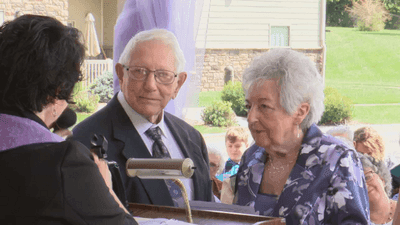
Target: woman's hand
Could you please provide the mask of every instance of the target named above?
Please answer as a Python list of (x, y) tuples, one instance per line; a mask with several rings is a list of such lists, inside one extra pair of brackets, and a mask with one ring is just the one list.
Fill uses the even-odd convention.
[(101, 174), (107, 186), (111, 189), (112, 189), (112, 179), (110, 170), (109, 170), (107, 162), (103, 159), (99, 159), (97, 155), (98, 154), (92, 153), (95, 162), (98, 167)]
[(106, 160), (97, 158), (99, 157), (96, 155), (98, 154), (92, 153), (94, 160), (97, 165), (102, 176), (106, 184), (109, 188), (110, 193), (118, 204), (125, 212), (125, 213), (130, 215), (130, 214), (121, 202), (115, 193), (112, 188), (112, 178), (111, 173), (108, 167)]

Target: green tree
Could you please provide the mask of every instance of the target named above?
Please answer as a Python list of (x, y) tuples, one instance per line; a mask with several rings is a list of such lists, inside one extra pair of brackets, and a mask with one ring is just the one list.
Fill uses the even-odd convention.
[(353, 1), (349, 0), (327, 0), (326, 18), (326, 22), (327, 26), (351, 27), (353, 27), (354, 24), (352, 19), (348, 12), (345, 10), (346, 6), (351, 6)]

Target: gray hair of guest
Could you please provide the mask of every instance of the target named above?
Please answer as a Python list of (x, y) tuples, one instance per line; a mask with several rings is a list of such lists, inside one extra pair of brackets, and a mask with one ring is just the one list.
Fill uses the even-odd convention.
[(243, 88), (247, 97), (249, 91), (253, 84), (262, 85), (261, 79), (268, 80), (277, 79), (280, 90), (280, 103), (289, 115), (293, 114), (301, 103), (306, 102), (310, 104), (310, 111), (300, 125), (301, 129), (305, 131), (314, 123), (318, 123), (321, 118), (324, 111), (324, 86), (322, 78), (315, 65), (308, 57), (301, 53), (288, 49), (274, 49), (259, 56), (254, 59), (249, 67), (243, 72)]
[(127, 44), (122, 53), (119, 59), (119, 63), (128, 66), (129, 61), (131, 56), (131, 53), (135, 48), (139, 44), (143, 42), (154, 40), (160, 40), (164, 44), (170, 47), (174, 54), (175, 58), (175, 72), (178, 74), (184, 71), (186, 61), (183, 52), (180, 47), (177, 39), (173, 33), (165, 29), (152, 29), (150, 30), (142, 31), (133, 36)]
[(353, 140), (354, 134), (350, 127), (348, 126), (341, 125), (331, 128), (325, 133), (340, 139), (346, 142), (349, 146), (354, 148)]
[(225, 166), (225, 158), (221, 151), (215, 146), (213, 145), (207, 145), (208, 155), (213, 154), (219, 156), (220, 158), (219, 168), (218, 169), (217, 174), (221, 174)]
[(379, 161), (368, 155), (362, 153), (358, 153), (358, 155), (360, 159), (363, 166), (364, 171), (368, 168), (369, 168), (373, 171), (380, 177), (383, 179), (385, 187), (384, 188), (387, 195), (390, 198), (392, 190), (392, 179), (391, 174), (384, 161)]

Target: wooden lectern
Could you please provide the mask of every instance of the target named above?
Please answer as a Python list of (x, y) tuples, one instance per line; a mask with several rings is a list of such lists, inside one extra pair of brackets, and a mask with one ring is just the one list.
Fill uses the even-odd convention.
[[(252, 224), (256, 223), (260, 225), (285, 225), (285, 222), (283, 218), (278, 218), (261, 216), (257, 215), (245, 214), (226, 212), (203, 210), (192, 210), (193, 224), (222, 224), (226, 225), (241, 224)], [(148, 218), (161, 218), (174, 219), (186, 222), (186, 209), (166, 206), (149, 205), (133, 203), (129, 203), (129, 208), (133, 216)]]

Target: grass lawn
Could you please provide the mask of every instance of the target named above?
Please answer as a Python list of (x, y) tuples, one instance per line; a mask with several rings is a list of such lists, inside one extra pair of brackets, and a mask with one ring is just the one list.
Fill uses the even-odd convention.
[(353, 114), (353, 118), (352, 120), (359, 122), (371, 124), (399, 124), (400, 122), (400, 118), (399, 114), (400, 110), (400, 106), (355, 106), (354, 109)]
[(77, 115), (77, 120), (76, 124), (80, 123), (82, 121), (91, 115), (93, 114), (91, 113), (76, 113)]
[(194, 125), (194, 128), (199, 131), (199, 132), (203, 134), (210, 133), (225, 133), (227, 129), (226, 127), (213, 127), (205, 125)]
[(326, 33), (327, 56), (326, 61), (326, 72), (325, 81), (327, 86), (331, 86), (338, 89), (340, 93), (352, 99), (354, 103), (358, 104), (381, 103), (400, 103), (400, 30), (385, 30), (378, 32), (363, 32), (353, 28), (326, 27), (326, 29), (331, 31)]
[(214, 100), (221, 100), (221, 97), (222, 91), (210, 91), (206, 92), (200, 92), (199, 95), (199, 106), (197, 107), (206, 107), (210, 105), (211, 105)]

